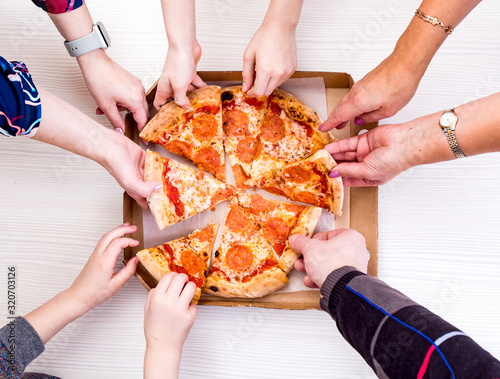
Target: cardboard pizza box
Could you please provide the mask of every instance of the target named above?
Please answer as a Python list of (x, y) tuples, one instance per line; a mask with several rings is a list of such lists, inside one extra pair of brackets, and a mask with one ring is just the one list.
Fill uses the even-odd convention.
[[(376, 277), (378, 273), (378, 187), (368, 187), (366, 188), (346, 188), (342, 216), (335, 217), (335, 228), (352, 228), (364, 235), (370, 255), (368, 274)], [(282, 292), (271, 294), (261, 298), (251, 299), (233, 298), (229, 299), (203, 294), (198, 304), (205, 305), (232, 306), (248, 306), (283, 309), (319, 309), (320, 294), (318, 290), (302, 290), (293, 292)], [(352, 77), (346, 73), (298, 71), (291, 78), (322, 78), (325, 86), (326, 102), (328, 114), (348, 91), (354, 83)], [(124, 254), (124, 263), (128, 262), (139, 250), (153, 246), (144, 246), (144, 236), (143, 211), (136, 202), (125, 193), (123, 205), (123, 220), (137, 226), (137, 231), (130, 236), (140, 242), (138, 246), (126, 248)], [(232, 81), (242, 81), (242, 76), (240, 71), (213, 71), (209, 72), (199, 72), (200, 77), (207, 82)], [(351, 122), (345, 129), (332, 131), (332, 135), (339, 139), (347, 138), (358, 134), (360, 130), (374, 128), (378, 123), (366, 124), (358, 127)], [(135, 276), (148, 291), (158, 283), (139, 262)], [(126, 136), (139, 144), (139, 135), (136, 124), (129, 112), (125, 117), (126, 129)], [(149, 90), (146, 95), (150, 110), (155, 113), (152, 105), (156, 92), (156, 82)], [(186, 230), (185, 235), (191, 234), (192, 230)], [(220, 226), (223, 228), (223, 219)]]

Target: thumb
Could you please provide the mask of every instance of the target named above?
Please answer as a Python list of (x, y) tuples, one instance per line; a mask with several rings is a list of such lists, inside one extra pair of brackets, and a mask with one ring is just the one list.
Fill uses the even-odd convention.
[(295, 252), (299, 254), (306, 255), (307, 253), (306, 251), (312, 242), (311, 238), (308, 237), (303, 235), (297, 234), (296, 234), (289, 237), (289, 243), (292, 248)]
[(345, 162), (337, 165), (334, 169), (341, 177), (354, 178), (367, 179), (371, 179), (371, 178), (365, 164), (362, 162), (357, 163), (351, 162)]
[(253, 53), (250, 58), (244, 55), (243, 63), (242, 78), (243, 79), (242, 90), (243, 92), (247, 92), (252, 86), (254, 82), (255, 70), (255, 61)]
[(139, 260), (136, 256), (129, 260), (129, 261), (124, 268), (122, 268), (119, 272), (114, 275), (112, 279), (114, 287), (114, 292), (117, 292), (136, 271)]
[(190, 106), (190, 102), (189, 99), (186, 94), (187, 90), (187, 86), (182, 88), (174, 90), (174, 100), (176, 104), (187, 110)]
[(162, 183), (155, 181), (146, 181), (144, 182), (140, 181), (140, 183), (137, 188), (135, 192), (140, 196), (145, 198), (152, 194), (154, 192), (161, 189), (162, 187)]

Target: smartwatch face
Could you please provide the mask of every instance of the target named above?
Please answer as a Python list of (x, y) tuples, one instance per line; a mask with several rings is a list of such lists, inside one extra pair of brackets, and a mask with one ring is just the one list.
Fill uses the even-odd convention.
[(454, 112), (450, 111), (446, 112), (441, 116), (440, 121), (441, 126), (446, 127), (450, 127), (455, 124), (457, 120), (457, 116)]
[(97, 22), (96, 25), (98, 28), (106, 44), (106, 47), (110, 47), (111, 45), (111, 40), (102, 22)]

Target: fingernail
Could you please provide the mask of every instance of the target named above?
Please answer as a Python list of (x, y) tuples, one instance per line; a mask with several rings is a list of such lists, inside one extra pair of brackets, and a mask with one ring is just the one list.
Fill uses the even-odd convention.
[(340, 174), (336, 171), (331, 171), (329, 175), (330, 178), (336, 178), (340, 177)]
[(129, 222), (125, 222), (124, 224), (123, 222), (123, 226), (127, 226), (131, 224)]
[(354, 122), (355, 124), (355, 125), (359, 126), (365, 124), (365, 121), (360, 118), (361, 117), (356, 117)]
[(137, 256), (135, 256), (131, 259), (132, 263), (133, 263), (135, 264), (139, 262), (139, 260)]
[(358, 135), (361, 135), (368, 132), (368, 130), (367, 129), (363, 129), (359, 131)]
[(344, 128), (348, 125), (349, 121), (345, 121), (347, 122), (344, 122), (337, 126), (337, 127), (335, 128), (339, 130)]
[(322, 129), (324, 125), (325, 124), (321, 124), (318, 128), (319, 131), (322, 131)]
[(154, 187), (154, 190), (155, 192), (160, 190), (164, 187), (161, 185), (156, 185), (158, 186)]
[(114, 130), (119, 133), (123, 135), (124, 133), (122, 129), (120, 128), (115, 128)]

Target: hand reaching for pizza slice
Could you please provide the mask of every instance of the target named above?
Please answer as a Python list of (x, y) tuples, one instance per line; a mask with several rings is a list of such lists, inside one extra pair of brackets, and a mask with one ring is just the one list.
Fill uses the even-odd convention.
[(183, 345), (195, 320), (197, 312), (196, 305), (191, 302), (197, 286), (192, 282), (188, 282), (188, 277), (183, 274), (169, 273), (162, 278), (156, 287), (150, 291), (147, 302), (145, 306), (144, 327), (146, 342), (146, 349), (144, 367), (144, 378), (177, 378)]

